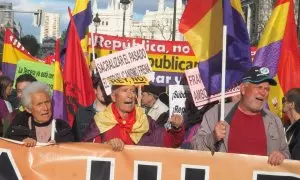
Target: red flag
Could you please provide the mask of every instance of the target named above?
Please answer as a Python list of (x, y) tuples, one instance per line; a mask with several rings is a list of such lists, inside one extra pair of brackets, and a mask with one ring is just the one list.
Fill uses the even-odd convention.
[(64, 72), (63, 72), (65, 91), (66, 100), (68, 115), (68, 122), (72, 127), (74, 120), (74, 116), (79, 106), (88, 106), (92, 104), (95, 99), (95, 94), (93, 89), (92, 82), (89, 71), (80, 43), (80, 41), (74, 21), (69, 8), (68, 8), (69, 12), (70, 20), (69, 32), (67, 38), (67, 43), (65, 61)]
[(44, 62), (47, 64), (52, 64), (54, 59), (55, 59), (55, 56), (50, 54), (49, 54), (44, 58)]

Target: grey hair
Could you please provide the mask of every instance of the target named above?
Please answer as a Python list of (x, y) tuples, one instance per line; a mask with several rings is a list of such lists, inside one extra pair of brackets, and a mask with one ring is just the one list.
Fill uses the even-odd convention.
[(31, 95), (39, 92), (42, 92), (46, 94), (51, 98), (52, 96), (50, 87), (46, 84), (42, 82), (38, 81), (34, 82), (33, 82), (28, 85), (23, 89), (21, 99), (21, 104), (25, 107), (29, 109), (31, 109), (31, 105), (32, 97)]

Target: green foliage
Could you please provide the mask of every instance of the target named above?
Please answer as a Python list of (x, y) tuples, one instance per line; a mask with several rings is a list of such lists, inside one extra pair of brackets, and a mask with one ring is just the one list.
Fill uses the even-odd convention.
[(40, 48), (40, 45), (35, 37), (36, 36), (30, 35), (26, 35), (21, 38), (21, 43), (25, 48), (32, 56), (36, 56)]
[(67, 33), (67, 30), (64, 30), (61, 35), (60, 42), (60, 46), (62, 47), (64, 43)]

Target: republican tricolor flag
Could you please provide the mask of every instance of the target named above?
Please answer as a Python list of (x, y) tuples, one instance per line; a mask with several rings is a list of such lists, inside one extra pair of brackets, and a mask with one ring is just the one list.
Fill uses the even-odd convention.
[[(89, 26), (92, 22), (92, 17), (91, 0), (76, 0), (74, 9), (72, 14), (77, 31), (79, 37), (81, 41), (81, 46), (84, 53), (86, 54), (85, 57), (87, 57), (88, 49), (88, 28)], [(60, 53), (61, 64), (64, 68), (65, 61), (66, 47), (68, 42), (65, 40), (63, 47)], [(70, 25), (69, 23), (67, 34), (69, 34)]]
[(228, 30), (227, 33), (226, 76), (225, 87), (227, 89), (237, 84), (241, 79), (245, 71), (249, 69), (252, 65), (251, 59), (249, 38), (244, 19), (240, 1), (238, 0), (189, 0), (179, 25), (179, 30), (184, 36), (190, 44), (195, 54), (199, 61), (199, 65), (198, 65), (201, 78), (208, 94), (215, 94), (221, 92), (222, 49), (223, 25), (226, 25)]
[(61, 71), (60, 63), (58, 59), (56, 59), (56, 60), (54, 63), (54, 73), (53, 92), (52, 100), (53, 106), (53, 118), (55, 119), (59, 119), (67, 121), (67, 112), (65, 100), (64, 95), (64, 84)]
[(2, 66), (3, 74), (10, 77), (12, 79), (14, 79), (16, 70), (16, 67), (19, 60), (25, 60), (38, 62), (38, 59), (37, 59), (30, 54), (24, 47), (21, 43), (19, 39), (7, 28), (5, 32), (4, 43), (3, 49)]
[(274, 112), (281, 116), (281, 110), (282, 104), (281, 100), (285, 93), (291, 88), (300, 87), (300, 63), (298, 46), (296, 28), (294, 14), (294, 4), (293, 0), (280, 0), (276, 3), (270, 18), (267, 24), (258, 46), (257, 52), (254, 59), (254, 65), (259, 66), (264, 66), (270, 68), (270, 75), (275, 78), (278, 83), (277, 87), (271, 88), (269, 99), (269, 108)]

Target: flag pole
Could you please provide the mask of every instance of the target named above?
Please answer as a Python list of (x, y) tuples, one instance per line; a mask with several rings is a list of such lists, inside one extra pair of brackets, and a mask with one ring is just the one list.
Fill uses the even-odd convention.
[(141, 107), (141, 101), (142, 93), (142, 89), (141, 85), (138, 85), (138, 97), (137, 102), (138, 100), (138, 106)]
[(224, 121), (225, 117), (225, 83), (226, 77), (225, 79), (226, 67), (226, 55), (227, 39), (227, 25), (224, 25), (223, 28), (223, 42), (222, 59), (222, 73), (221, 90), (221, 107), (220, 120), (223, 121)]
[[(92, 30), (91, 34), (92, 48), (93, 58), (92, 56), (93, 60), (92, 63), (94, 63), (96, 58), (95, 49), (94, 33)], [(94, 74), (98, 73), (97, 72), (95, 68), (92, 72)]]

